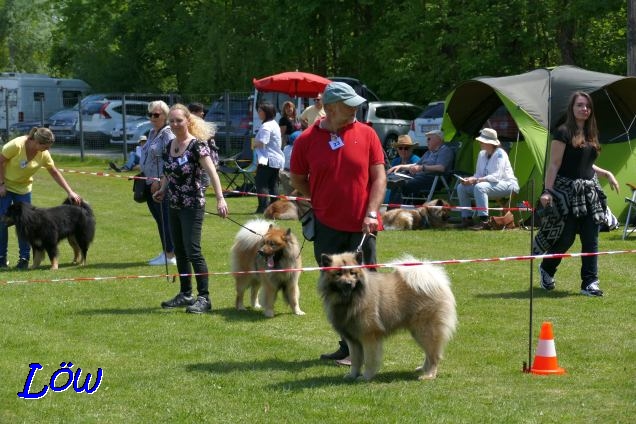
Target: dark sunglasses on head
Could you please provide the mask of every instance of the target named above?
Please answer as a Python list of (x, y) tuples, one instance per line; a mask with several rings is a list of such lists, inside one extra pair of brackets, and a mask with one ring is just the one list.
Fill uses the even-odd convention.
[(160, 113), (149, 113), (147, 114), (148, 118), (158, 118), (162, 116), (162, 114)]

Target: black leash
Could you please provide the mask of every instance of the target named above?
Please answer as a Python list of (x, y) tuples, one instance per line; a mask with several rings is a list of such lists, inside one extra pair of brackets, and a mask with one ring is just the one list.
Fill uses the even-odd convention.
[[(258, 236), (263, 237), (263, 235), (258, 233), (238, 222), (234, 220), (228, 216), (227, 216), (223, 219), (226, 219), (245, 229)], [(303, 236), (303, 241), (300, 248), (297, 258), (301, 255), (306, 240)], [(211, 215), (220, 216), (218, 213), (210, 212), (204, 209), (204, 213), (207, 214)]]
[[(223, 219), (226, 219), (245, 229), (258, 236), (263, 237), (263, 235), (259, 234), (251, 229), (238, 222), (234, 220), (228, 216), (227, 216)], [(212, 212), (208, 212), (207, 210), (204, 210), (204, 213), (207, 214), (211, 215), (220, 216), (220, 214)]]

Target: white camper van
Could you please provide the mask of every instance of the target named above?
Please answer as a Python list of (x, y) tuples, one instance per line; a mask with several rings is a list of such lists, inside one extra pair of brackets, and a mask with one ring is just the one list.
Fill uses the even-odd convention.
[(37, 125), (42, 125), (47, 117), (64, 108), (69, 108), (78, 103), (91, 89), (87, 83), (78, 79), (60, 79), (41, 74), (33, 74), (9, 72), (0, 72), (0, 133), (7, 134), (9, 128), (19, 123), (33, 123)]

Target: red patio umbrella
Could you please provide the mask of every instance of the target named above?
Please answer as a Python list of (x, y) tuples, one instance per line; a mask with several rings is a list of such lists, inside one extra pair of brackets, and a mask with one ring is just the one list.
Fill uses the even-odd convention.
[(260, 91), (267, 92), (278, 92), (285, 93), (291, 96), (298, 97), (313, 97), (322, 92), (327, 84), (329, 84), (331, 81), (321, 76), (309, 73), (296, 71), (294, 72), (285, 72), (258, 79), (253, 79), (253, 86)]

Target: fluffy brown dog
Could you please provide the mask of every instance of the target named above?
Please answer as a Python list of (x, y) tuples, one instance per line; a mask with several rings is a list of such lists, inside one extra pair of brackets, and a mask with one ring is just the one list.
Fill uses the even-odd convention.
[(415, 209), (393, 209), (383, 213), (382, 218), (385, 229), (390, 230), (408, 230), (433, 227), (431, 228), (436, 228), (444, 226), (448, 220), (449, 216), (449, 203), (441, 199), (434, 199), (420, 207)]
[[(264, 212), (264, 216), (266, 219), (285, 220), (295, 220), (299, 219), (311, 208), (311, 204), (306, 200), (299, 199), (295, 200), (279, 199), (271, 203), (270, 203)], [(295, 190), (292, 195), (297, 196), (298, 194)]]
[[(250, 221), (237, 233), (234, 244), (231, 249), (231, 272), (257, 271), (288, 269), (300, 269), (302, 265), (299, 246), (297, 238), (292, 234), (290, 229), (285, 230), (266, 220), (256, 219)], [(261, 286), (260, 300), (264, 308), (264, 315), (268, 317), (274, 317), (274, 305), (278, 291), (282, 290), (294, 314), (299, 315), (305, 315), (299, 306), (299, 288), (298, 283), (300, 271), (274, 272), (239, 274), (235, 274), (236, 290), (236, 307), (239, 311), (245, 309), (243, 301), (244, 293), (247, 288), (251, 288), (251, 307), (260, 308), (257, 295)]]
[[(348, 344), (351, 357), (351, 372), (344, 378), (355, 379), (361, 375), (366, 380), (373, 378), (381, 364), (383, 339), (398, 329), (407, 329), (426, 354), (423, 366), (417, 368), (421, 373), (419, 380), (435, 378), (444, 347), (455, 331), (457, 321), (455, 301), (447, 275), (441, 267), (428, 265), (408, 266), (398, 266), (392, 273), (370, 272), (362, 268), (339, 268), (345, 266), (354, 266), (360, 264), (361, 256), (354, 253), (346, 253), (335, 255), (322, 255), (321, 266), (337, 268), (322, 271), (318, 283), (318, 289), (323, 301), (328, 320)], [(401, 262), (417, 262), (412, 257), (404, 257)]]

